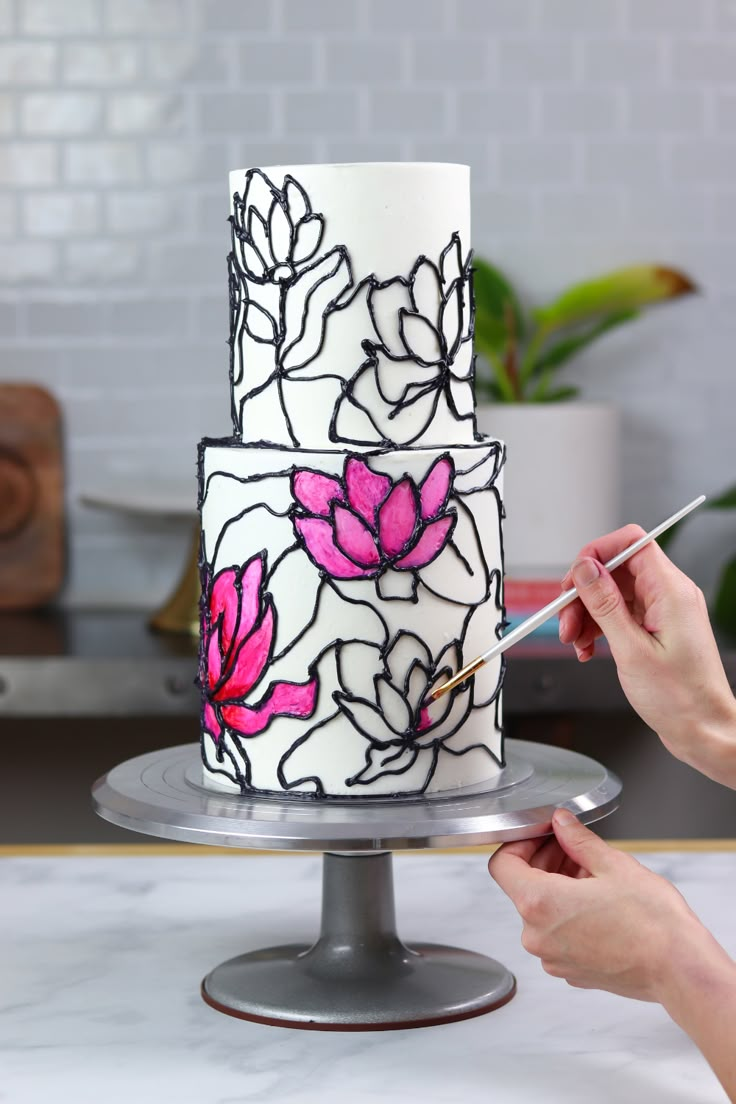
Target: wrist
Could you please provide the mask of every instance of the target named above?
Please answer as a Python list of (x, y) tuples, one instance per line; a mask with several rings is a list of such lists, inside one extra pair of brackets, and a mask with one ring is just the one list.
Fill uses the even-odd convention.
[(685, 931), (681, 925), (666, 962), (660, 969), (652, 987), (654, 997), (663, 1007), (675, 1022), (692, 1037), (697, 1033), (699, 1019), (705, 1002), (715, 1008), (724, 995), (732, 999), (736, 989), (736, 964), (699, 920), (693, 915)]
[(710, 778), (736, 790), (736, 699), (727, 685), (722, 699), (699, 728), (696, 735), (697, 741), (696, 761), (694, 765)]
[(663, 743), (681, 760), (717, 782), (736, 789), (736, 699), (727, 683), (704, 705), (702, 698), (698, 704), (698, 713), (694, 716), (679, 714), (677, 731), (659, 733)]

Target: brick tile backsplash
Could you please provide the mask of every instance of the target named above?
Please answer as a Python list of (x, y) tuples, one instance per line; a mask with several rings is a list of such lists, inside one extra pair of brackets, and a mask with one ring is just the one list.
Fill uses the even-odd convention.
[(102, 104), (99, 96), (88, 92), (72, 93), (49, 92), (26, 94), (20, 98), (20, 130), (30, 136), (51, 136), (80, 135), (93, 133), (99, 129), (102, 116)]
[[(401, 41), (380, 38), (355, 40), (342, 35), (338, 37), (331, 36), (324, 41), (325, 69), (325, 78), (328, 85), (359, 84), (377, 85), (379, 76), (393, 84), (399, 84), (404, 78), (404, 59), (406, 52)], [(420, 53), (423, 46), (417, 43)]]
[(153, 34), (180, 33), (187, 28), (187, 19), (190, 6), (186, 0), (112, 0), (103, 0), (105, 12), (105, 26), (113, 34)]
[(56, 79), (58, 50), (56, 43), (50, 42), (18, 41), (1, 41), (0, 46), (0, 87), (45, 86), (53, 83)]
[[(183, 531), (163, 528), (146, 538), (128, 522), (78, 507), (79, 491), (117, 471), (193, 476), (197, 436), (229, 432), (227, 366), (227, 171), (256, 164), (409, 159), (465, 162), (471, 165), (473, 247), (511, 275), (530, 305), (595, 272), (647, 259), (681, 265), (703, 288), (690, 304), (657, 308), (623, 342), (608, 338), (568, 370), (586, 398), (613, 399), (623, 408), (627, 454), (622, 458), (625, 520), (656, 516), (696, 486), (713, 491), (734, 480), (706, 408), (717, 393), (722, 410), (736, 407), (736, 382), (730, 367), (736, 266), (736, 0), (0, 0), (0, 359), (2, 377), (43, 382), (60, 394), (66, 415), (72, 562), (68, 601), (93, 601), (105, 588), (113, 601), (158, 602), (173, 581), (184, 554)], [(713, 579), (722, 556), (716, 547), (681, 565)], [(669, 462), (683, 425), (693, 437), (688, 461)], [(115, 579), (102, 580), (100, 549), (115, 555)], [(697, 356), (703, 385), (692, 389), (692, 357)]]
[[(284, 94), (284, 120), (287, 133), (300, 136), (306, 133), (328, 136), (335, 133), (353, 133), (358, 125), (359, 116), (358, 97), (356, 91), (346, 91), (337, 96), (330, 92), (314, 91), (301, 92), (289, 91)], [(401, 111), (401, 104), (396, 104), (397, 112)]]
[(56, 183), (58, 175), (59, 148), (51, 142), (27, 142), (5, 141), (0, 145), (0, 186), (13, 187), (27, 187), (48, 186)]
[(545, 90), (541, 103), (541, 125), (544, 133), (582, 133), (593, 136), (618, 130), (619, 120), (619, 100), (614, 90), (590, 90), (586, 88), (573, 91), (554, 89)]
[(59, 36), (86, 35), (98, 33), (102, 30), (100, 0), (22, 0), (18, 0), (20, 30), (27, 35)]
[(114, 41), (83, 41), (65, 44), (62, 48), (61, 79), (65, 84), (88, 86), (96, 88), (128, 84), (140, 75), (141, 67), (141, 49), (136, 43)]
[(479, 84), (487, 80), (490, 70), (490, 45), (485, 38), (444, 35), (440, 38), (426, 37), (414, 39), (410, 55), (409, 81), (418, 84), (446, 85), (451, 82), (459, 84), (473, 83)]
[(528, 86), (544, 85), (548, 83), (567, 83), (575, 78), (575, 44), (571, 38), (561, 38), (557, 36), (538, 36), (528, 38), (516, 37), (507, 39), (499, 51), (499, 80), (502, 87), (508, 84)]
[(536, 0), (464, 0), (449, 5), (451, 19), (459, 29), (476, 33), (481, 32), (485, 34), (512, 31), (529, 31), (533, 30), (537, 7)]
[[(310, 0), (309, 4), (300, 0), (281, 0), (283, 15), (283, 26), (291, 31), (307, 32), (314, 33), (353, 30), (357, 29), (358, 13), (361, 6), (373, 11), (376, 3), (381, 0)], [(393, 14), (400, 13), (403, 6), (403, 0), (401, 4), (392, 4)], [(442, 0), (428, 0), (429, 5), (437, 5)], [(237, 18), (228, 29), (238, 28)], [(385, 32), (387, 26), (384, 22), (380, 29)], [(264, 8), (270, 6), (265, 4), (258, 5)], [(410, 5), (414, 0), (408, 0)]]
[(275, 40), (267, 42), (243, 42), (239, 48), (239, 80), (246, 84), (253, 83), (271, 85), (309, 84), (315, 81), (316, 63), (316, 41), (312, 38), (297, 38), (290, 41)]
[(654, 37), (624, 38), (607, 35), (586, 40), (583, 51), (584, 81), (594, 85), (600, 83), (622, 85), (627, 88), (642, 84), (647, 86), (647, 90), (656, 85), (662, 76), (662, 43)]
[(392, 0), (365, 0), (364, 6), (368, 15), (370, 28), (377, 32), (407, 32), (418, 35), (428, 32), (439, 32), (444, 29), (446, 4), (441, 0), (401, 0), (400, 4)]
[(13, 27), (13, 10), (14, 0), (0, 0), (0, 34), (11, 34)]
[[(628, 0), (627, 24), (632, 31), (651, 31), (660, 33), (664, 29), (675, 31), (697, 31), (703, 28), (704, 9), (708, 6), (699, 0), (639, 0)], [(725, 7), (731, 0), (725, 0)]]
[(75, 238), (79, 236), (87, 236), (98, 230), (100, 225), (100, 197), (93, 192), (70, 192), (63, 194), (56, 192), (36, 192), (22, 197), (23, 227), (28, 236), (54, 238)]

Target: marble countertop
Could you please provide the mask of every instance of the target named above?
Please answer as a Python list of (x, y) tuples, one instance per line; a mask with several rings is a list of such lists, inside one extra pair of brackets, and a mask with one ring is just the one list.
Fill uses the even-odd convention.
[[(386, 1103), (539, 1104), (633, 1104), (709, 1104), (727, 1099), (703, 1058), (660, 1008), (598, 992), (577, 990), (550, 976), (519, 946), (520, 921), (510, 904), (489, 878), (484, 853), (396, 855), (394, 869), (399, 934), (406, 941), (445, 942), (493, 955), (516, 974), (519, 992), (509, 1004), (487, 1015), (453, 1024), (413, 1030), (357, 1033), (316, 1032), (260, 1026), (216, 1013), (199, 996), (200, 979), (216, 964), (248, 949), (315, 938), (319, 921), (321, 859), (310, 855), (215, 854), (205, 849), (194, 853), (48, 855), (6, 854), (0, 860), (0, 1096), (3, 1104), (174, 1102), (178, 1104), (365, 1104)], [(736, 851), (683, 851), (638, 853), (637, 858), (674, 882), (728, 951), (736, 956)]]

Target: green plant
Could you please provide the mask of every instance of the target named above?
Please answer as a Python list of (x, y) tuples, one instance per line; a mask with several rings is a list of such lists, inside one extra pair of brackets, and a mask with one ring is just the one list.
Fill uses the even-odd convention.
[[(711, 610), (714, 623), (731, 637), (736, 638), (736, 555), (726, 563), (720, 574)], [(715, 497), (706, 500), (705, 507), (713, 509), (736, 509), (736, 483), (725, 491)], [(683, 519), (658, 538), (658, 542), (662, 548), (668, 547), (676, 533), (686, 519)]]
[(533, 310), (526, 316), (515, 291), (505, 276), (486, 260), (477, 257), (474, 262), (475, 324), (475, 347), (480, 358), (475, 380), (479, 397), (502, 402), (553, 402), (570, 398), (578, 393), (578, 387), (554, 385), (556, 372), (580, 352), (607, 332), (638, 317), (643, 308), (693, 292), (697, 289), (688, 276), (677, 270), (657, 265), (641, 265), (615, 271), (570, 287), (551, 303)]

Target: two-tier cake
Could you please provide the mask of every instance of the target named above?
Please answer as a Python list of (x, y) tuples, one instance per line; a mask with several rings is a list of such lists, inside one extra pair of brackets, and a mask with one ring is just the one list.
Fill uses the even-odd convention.
[(232, 250), (229, 256), (232, 439), (204, 441), (200, 448), (202, 627), (200, 666), (204, 784), (242, 793), (290, 793), (318, 799), (401, 796), (449, 790), (497, 778), (503, 763), (501, 696), (503, 659), (489, 664), (452, 693), (432, 702), (428, 694), (500, 636), (503, 624), (502, 489), (503, 444), (477, 435), (474, 415), (472, 266), (470, 238), (469, 169), (461, 165), (396, 163), (253, 168), (230, 174)]

